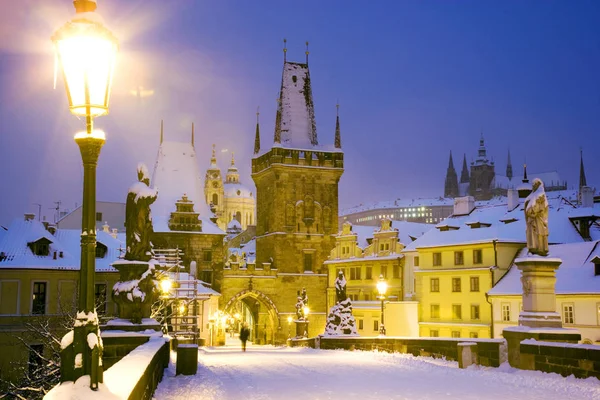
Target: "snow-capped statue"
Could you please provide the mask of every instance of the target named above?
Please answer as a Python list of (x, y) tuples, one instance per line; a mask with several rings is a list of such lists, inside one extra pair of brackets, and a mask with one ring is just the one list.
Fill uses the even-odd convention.
[(157, 198), (157, 190), (149, 187), (150, 181), (147, 168), (144, 163), (140, 163), (137, 168), (138, 182), (134, 183), (129, 189), (126, 205), (126, 219), (125, 223), (126, 231), (126, 242), (127, 250), (124, 259), (132, 261), (150, 261), (153, 257), (153, 252), (150, 238), (153, 232), (152, 220), (150, 213), (150, 206)]
[(532, 185), (532, 191), (525, 200), (524, 208), (526, 223), (526, 229), (527, 245), (529, 253), (544, 256), (548, 255), (548, 204), (543, 183), (539, 178), (534, 178)]
[(325, 335), (333, 336), (342, 335), (358, 335), (355, 320), (352, 314), (352, 306), (350, 298), (346, 294), (346, 281), (342, 270), (340, 270), (335, 282), (336, 296), (336, 304), (330, 310), (327, 320), (327, 324), (325, 330)]
[(303, 287), (302, 292), (298, 291), (297, 303), (296, 304), (297, 316), (297, 320), (300, 321), (305, 321), (307, 316), (305, 314), (305, 309), (308, 305), (308, 298), (306, 290), (307, 289)]

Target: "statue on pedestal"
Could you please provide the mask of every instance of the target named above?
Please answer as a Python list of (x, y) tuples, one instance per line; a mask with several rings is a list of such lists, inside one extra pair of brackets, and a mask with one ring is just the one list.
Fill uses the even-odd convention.
[(548, 204), (543, 183), (539, 178), (533, 180), (532, 188), (533, 190), (525, 200), (524, 207), (525, 217), (527, 230), (526, 231), (527, 245), (529, 253), (544, 256), (548, 255)]

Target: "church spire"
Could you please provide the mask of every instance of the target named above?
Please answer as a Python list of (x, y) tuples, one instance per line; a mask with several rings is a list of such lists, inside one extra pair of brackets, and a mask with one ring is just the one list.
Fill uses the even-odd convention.
[(260, 140), (259, 121), (259, 108), (257, 108), (256, 117), (256, 130), (255, 134), (254, 153), (255, 155), (259, 153), (260, 151)]
[(524, 173), (522, 182), (524, 183), (528, 183), (529, 181), (527, 174), (527, 168), (525, 163), (524, 166)]
[(585, 186), (587, 186), (587, 184), (584, 167), (583, 158), (582, 149), (580, 149), (580, 169), (579, 186), (579, 190), (581, 193), (581, 188)]
[(191, 144), (193, 148), (194, 146), (194, 124), (192, 121), (191, 141)]
[(460, 183), (469, 183), (470, 181), (469, 172), (466, 159), (466, 154), (464, 154), (463, 159), (463, 163), (462, 167)]
[(215, 149), (216, 145), (214, 143), (212, 146), (211, 167), (217, 167), (216, 154)]
[(510, 148), (508, 151), (508, 157), (506, 171), (506, 175), (510, 181), (511, 180), (512, 180), (513, 175), (512, 162), (511, 164)]
[(234, 152), (230, 153), (232, 154), (231, 161), (231, 167), (235, 167), (235, 165)]
[(341, 149), (341, 135), (340, 131), (339, 114), (339, 104), (337, 104), (336, 107), (337, 111), (336, 112), (336, 122), (335, 137), (334, 142), (335, 148)]
[(453, 160), (451, 150), (450, 152), (449, 161), (445, 183), (445, 187), (444, 194), (445, 197), (459, 197), (458, 182), (458, 178), (456, 172), (454, 168)]
[(161, 120), (160, 137), (160, 144), (162, 144), (164, 139), (163, 128), (163, 120)]

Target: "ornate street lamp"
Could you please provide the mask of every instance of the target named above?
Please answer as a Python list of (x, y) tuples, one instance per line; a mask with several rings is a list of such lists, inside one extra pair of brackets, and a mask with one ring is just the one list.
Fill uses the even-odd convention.
[(293, 319), (292, 316), (288, 316), (287, 318), (288, 326), (288, 339), (291, 339), (291, 324)]
[(386, 332), (384, 324), (384, 305), (385, 295), (388, 287), (387, 283), (384, 279), (383, 275), (380, 275), (379, 280), (377, 284), (377, 288), (381, 302), (381, 318), (380, 331), (380, 335), (385, 336)]
[(101, 17), (94, 13), (96, 6), (96, 0), (74, 0), (76, 14), (52, 36), (57, 60), (60, 65), (66, 88), (70, 111), (77, 116), (86, 117), (86, 131), (77, 133), (74, 138), (80, 149), (84, 166), (82, 217), (81, 253), (78, 308), (77, 318), (75, 323), (73, 345), (66, 348), (61, 355), (61, 381), (74, 381), (84, 375), (91, 375), (90, 388), (96, 391), (103, 378), (103, 371), (101, 361), (102, 350), (97, 316), (94, 304), (95, 249), (96, 245), (96, 167), (101, 148), (105, 141), (104, 132), (93, 130), (93, 118), (107, 114), (113, 73), (118, 45), (116, 37), (103, 24)]

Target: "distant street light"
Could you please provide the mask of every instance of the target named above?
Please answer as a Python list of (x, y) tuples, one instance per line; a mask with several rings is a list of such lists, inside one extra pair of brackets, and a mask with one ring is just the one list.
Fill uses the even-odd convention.
[(288, 316), (287, 318), (288, 326), (288, 339), (291, 339), (291, 324), (293, 320), (292, 316)]
[(387, 291), (388, 286), (386, 281), (384, 279), (383, 275), (380, 275), (379, 280), (377, 284), (377, 288), (381, 302), (381, 318), (380, 331), (380, 335), (385, 336), (386, 332), (384, 324), (384, 305), (385, 295)]
[(303, 309), (303, 315), (305, 320), (307, 320), (310, 310), (308, 306), (304, 306)]
[(163, 279), (160, 281), (160, 285), (162, 293), (166, 296), (168, 296), (172, 287), (172, 282), (170, 279), (166, 278), (167, 279)]
[[(96, 212), (96, 167), (101, 148), (106, 139), (103, 131), (93, 131), (93, 118), (107, 114), (114, 68), (118, 46), (117, 38), (104, 25), (100, 16), (94, 13), (96, 6), (96, 0), (74, 0), (76, 15), (55, 32), (52, 38), (66, 88), (70, 111), (75, 115), (86, 118), (86, 131), (77, 133), (74, 138), (80, 149), (84, 169), (83, 186), (81, 256), (77, 318), (75, 322), (73, 345), (64, 349), (64, 358), (61, 364), (61, 381), (75, 381), (81, 376), (90, 375), (90, 388), (95, 391), (103, 380), (103, 369), (100, 361), (102, 353), (98, 321), (94, 302), (95, 286)], [(96, 343), (93, 348), (87, 343)]]

